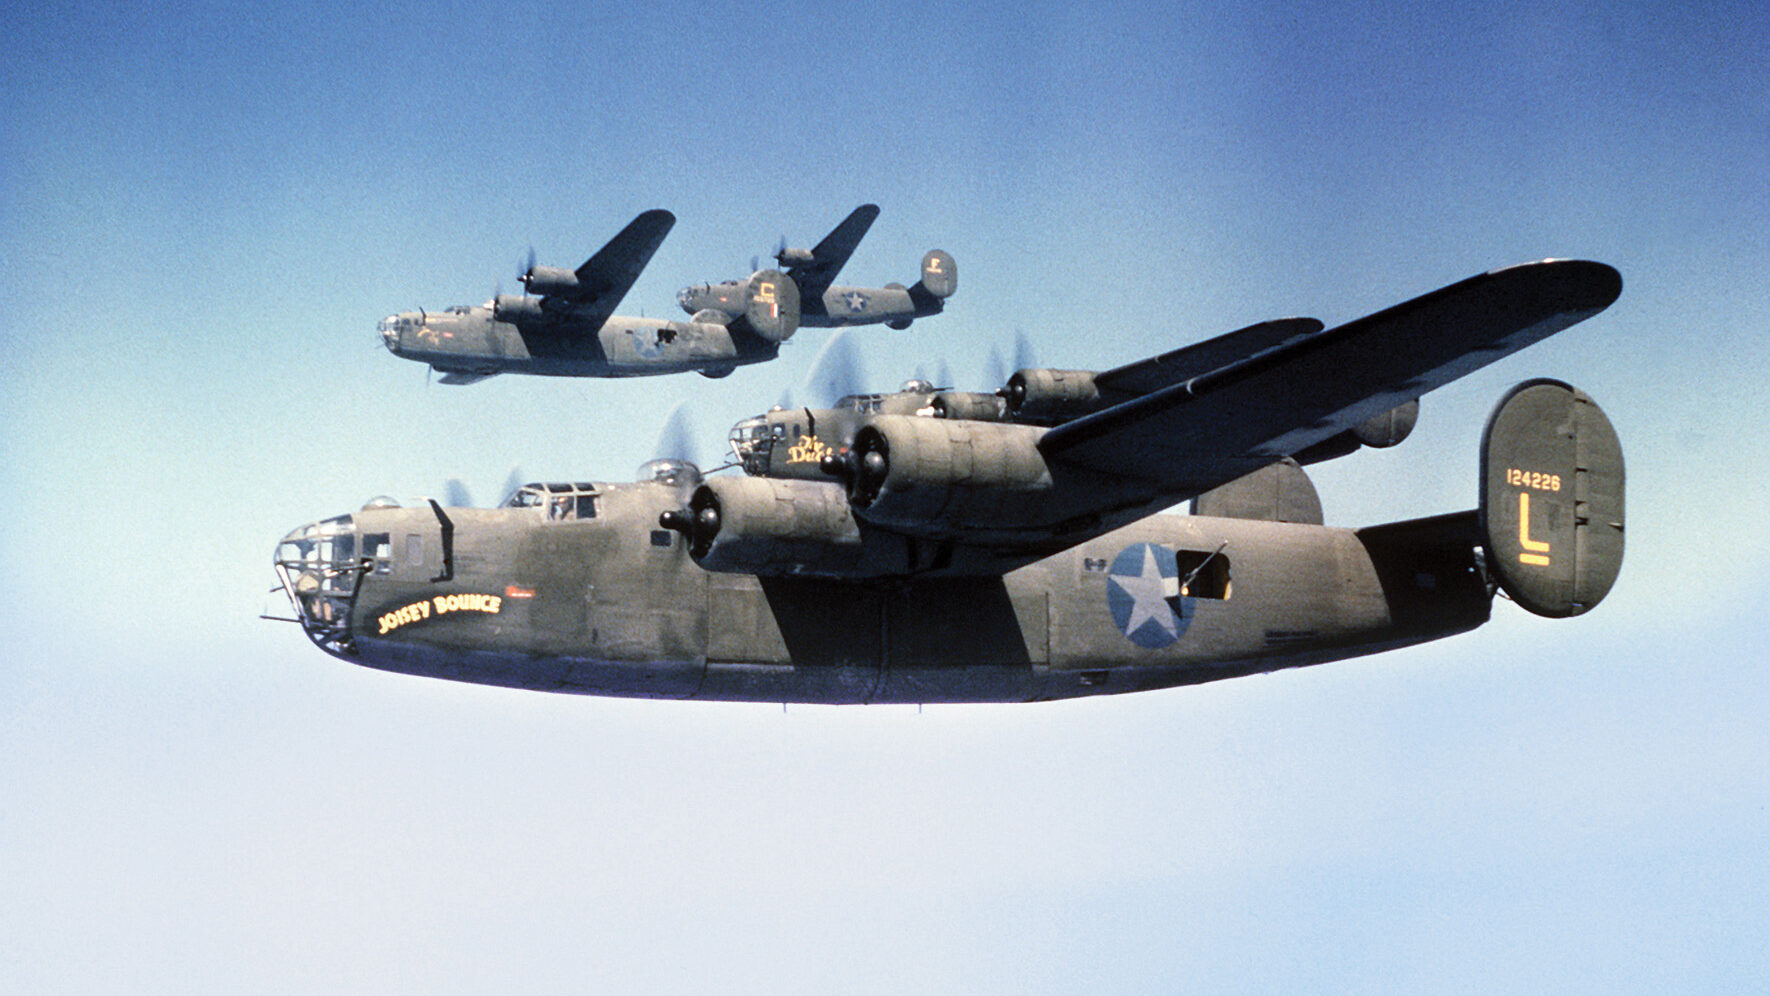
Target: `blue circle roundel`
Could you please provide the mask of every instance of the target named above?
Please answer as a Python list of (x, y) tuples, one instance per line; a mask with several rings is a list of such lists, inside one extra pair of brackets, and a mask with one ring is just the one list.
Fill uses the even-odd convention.
[(1108, 570), (1107, 603), (1115, 624), (1131, 643), (1147, 649), (1158, 649), (1174, 643), (1187, 629), (1189, 617), (1179, 593), (1180, 580), (1174, 551), (1155, 544), (1139, 543), (1126, 547), (1116, 557)]

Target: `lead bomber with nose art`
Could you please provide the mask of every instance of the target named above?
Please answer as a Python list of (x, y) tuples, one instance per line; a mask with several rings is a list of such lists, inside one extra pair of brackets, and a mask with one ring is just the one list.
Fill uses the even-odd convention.
[[(497, 508), (447, 508), (432, 499), (405, 508), (387, 499), (292, 531), (277, 548), (274, 566), (300, 626), (318, 647), (346, 661), (397, 672), (529, 689), (623, 696), (777, 702), (1009, 702), (1140, 691), (1339, 660), (1465, 633), (1488, 620), (1496, 591), (1536, 614), (1557, 619), (1591, 610), (1614, 584), (1623, 556), (1624, 469), (1616, 433), (1593, 399), (1565, 382), (1528, 379), (1499, 399), (1481, 440), (1472, 509), (1360, 528), (1328, 527), (1305, 465), (1403, 441), (1426, 393), (1604, 311), (1621, 293), (1621, 276), (1601, 262), (1549, 260), (1489, 271), (1332, 329), (1306, 318), (1263, 323), (1108, 371), (1020, 369), (998, 391), (963, 394), (915, 382), (898, 394), (851, 396), (832, 409), (781, 409), (738, 423), (732, 441), (743, 472), (704, 475), (682, 460), (653, 461), (636, 482), (570, 481), (522, 485)], [(1154, 514), (1187, 501), (1192, 515)]]

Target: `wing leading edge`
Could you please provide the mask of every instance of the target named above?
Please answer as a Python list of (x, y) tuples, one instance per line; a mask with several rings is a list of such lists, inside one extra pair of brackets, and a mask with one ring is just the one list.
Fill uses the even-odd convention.
[(1094, 378), (1098, 389), (1126, 399), (1148, 394), (1298, 338), (1320, 332), (1325, 325), (1314, 318), (1288, 318), (1262, 322), (1194, 344), (1141, 360), (1099, 374)]

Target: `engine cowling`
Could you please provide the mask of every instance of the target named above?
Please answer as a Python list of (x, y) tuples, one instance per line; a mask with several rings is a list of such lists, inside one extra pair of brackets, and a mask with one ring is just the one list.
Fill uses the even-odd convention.
[(854, 576), (864, 551), (859, 530), (842, 487), (834, 483), (752, 477), (715, 477), (696, 487), (686, 509), (667, 511), (660, 516), (660, 524), (687, 536), (689, 553), (698, 565), (709, 571), (763, 575)]
[(1340, 458), (1359, 451), (1362, 447), (1385, 448), (1397, 445), (1409, 436), (1417, 423), (1421, 403), (1416, 399), (1374, 416), (1364, 422), (1291, 455), (1299, 464), (1308, 465)]
[(1009, 379), (1003, 391), (1008, 410), (1016, 417), (1036, 421), (1053, 421), (1079, 417), (1109, 407), (1097, 389), (1094, 371), (1030, 368), (1016, 371)]
[(1025, 517), (1028, 499), (1049, 492), (1054, 481), (1036, 445), (1041, 429), (1013, 424), (956, 421), (905, 416), (879, 416), (857, 431), (849, 452), (834, 469), (841, 474), (850, 505), (862, 519), (917, 532), (941, 532), (974, 524), (1020, 523)]
[(513, 324), (523, 324), (544, 321), (546, 317), (539, 298), (522, 295), (498, 295), (493, 301), (493, 315), (495, 320)]
[(929, 404), (936, 418), (992, 422), (1008, 421), (1007, 400), (995, 394), (947, 391), (936, 394)]
[(576, 296), (582, 291), (582, 285), (574, 271), (556, 267), (542, 266), (535, 266), (529, 268), (520, 278), (530, 294), (543, 296), (554, 295)]
[(1118, 476), (1098, 474), (1074, 467), (1048, 465), (1037, 445), (1048, 429), (1037, 426), (882, 415), (873, 417), (857, 431), (847, 452), (828, 456), (819, 466), (842, 481), (856, 520), (907, 535), (989, 547), (1022, 548), (1044, 541), (1056, 531), (1097, 526), (1101, 504), (1130, 508), (1157, 498), (1154, 484)]

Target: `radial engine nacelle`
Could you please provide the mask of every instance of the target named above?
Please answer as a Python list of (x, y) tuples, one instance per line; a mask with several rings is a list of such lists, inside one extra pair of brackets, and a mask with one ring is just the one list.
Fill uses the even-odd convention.
[(936, 418), (953, 419), (986, 422), (1002, 422), (1010, 420), (1006, 400), (998, 394), (971, 392), (944, 391), (934, 395), (929, 404), (929, 413)]
[(580, 297), (584, 290), (582, 283), (574, 271), (557, 267), (531, 265), (519, 278), (530, 294), (542, 296), (559, 295), (570, 297)]
[(1036, 422), (1062, 421), (1083, 416), (1110, 406), (1114, 402), (1102, 396), (1096, 385), (1094, 371), (1030, 368), (1016, 371), (999, 393), (1004, 397), (1008, 411), (1016, 418)]
[(771, 576), (797, 575), (852, 576), (864, 552), (861, 535), (842, 488), (835, 483), (750, 477), (715, 477), (696, 488), (685, 509), (664, 511), (659, 524), (685, 536), (691, 558), (705, 570)]
[(1145, 482), (1048, 464), (1037, 446), (1045, 428), (1009, 423), (972, 422), (908, 416), (875, 416), (857, 431), (849, 450), (825, 456), (820, 468), (840, 481), (856, 519), (907, 535), (936, 539), (964, 539), (981, 543), (1014, 542), (1061, 527), (1103, 496), (1116, 495), (1126, 505), (1149, 499), (1153, 493)]
[(545, 321), (548, 317), (542, 306), (542, 299), (523, 295), (496, 295), (493, 300), (493, 316), (496, 321), (517, 325), (523, 325)]

